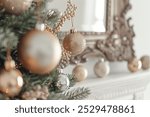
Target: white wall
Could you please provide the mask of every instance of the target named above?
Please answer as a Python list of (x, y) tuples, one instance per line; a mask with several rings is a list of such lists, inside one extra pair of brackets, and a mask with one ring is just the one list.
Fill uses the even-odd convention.
[[(131, 14), (133, 18), (133, 22), (135, 26), (135, 29), (134, 27), (136, 35), (136, 36), (134, 41), (135, 45), (134, 47), (136, 51), (136, 55), (139, 57), (145, 54), (150, 55), (150, 0), (131, 0), (131, 2), (133, 6), (133, 8), (131, 12), (130, 11), (130, 16)], [(150, 85), (149, 85), (145, 93), (145, 99), (150, 99)]]
[[(101, 32), (105, 32), (105, 25), (104, 21), (105, 17), (104, 18), (105, 14), (104, 12), (105, 8), (105, 0), (72, 0), (72, 2), (76, 4), (77, 8), (77, 11), (75, 17), (73, 19), (75, 28), (79, 31), (88, 31)], [(53, 1), (48, 3), (47, 5), (47, 9), (57, 9), (61, 12), (63, 13), (64, 12), (66, 8), (67, 0), (53, 0)], [(62, 31), (69, 31), (70, 27), (71, 29), (71, 25), (70, 21), (66, 21), (63, 27), (62, 26)]]
[(132, 15), (133, 20), (132, 22), (135, 26), (134, 31), (135, 29), (136, 36), (134, 41), (135, 45), (134, 47), (136, 51), (138, 57), (139, 57), (144, 54), (146, 54), (150, 55), (150, 1), (148, 0), (131, 0), (131, 2), (133, 6), (132, 11), (130, 13), (131, 17)]

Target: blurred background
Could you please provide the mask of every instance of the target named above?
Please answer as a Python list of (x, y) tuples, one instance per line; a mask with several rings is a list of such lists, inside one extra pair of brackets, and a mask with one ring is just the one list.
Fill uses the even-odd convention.
[[(150, 29), (149, 31), (150, 23), (150, 17), (149, 13), (150, 9), (150, 1), (146, 0), (138, 0), (140, 1), (134, 0), (130, 0), (130, 1), (132, 5), (132, 10), (130, 10), (127, 16), (128, 17), (130, 17), (131, 15), (132, 19), (131, 24), (135, 25), (134, 26), (134, 29), (136, 36), (134, 39), (134, 48), (136, 52), (136, 56), (139, 58), (144, 55), (150, 55)], [(129, 72), (127, 68), (127, 63), (125, 62), (116, 62), (114, 63), (110, 63), (111, 69), (110, 74), (118, 73)], [(84, 64), (85, 67), (88, 68), (88, 74), (89, 74), (88, 78), (91, 78), (96, 77), (93, 71), (93, 67), (97, 59), (93, 60), (93, 59), (88, 63)], [(144, 96), (145, 94), (145, 99), (150, 99), (150, 85), (149, 85), (146, 90)], [(65, 71), (69, 73), (73, 68), (75, 66), (69, 66)]]
[[(150, 28), (149, 30), (150, 24), (150, 17), (149, 13), (150, 9), (150, 1), (148, 0), (138, 0), (140, 1), (135, 0), (131, 0), (131, 5), (132, 3), (133, 8), (130, 12), (129, 15), (132, 16), (133, 20), (132, 22), (135, 26), (134, 28), (136, 35), (136, 37), (134, 39), (134, 48), (136, 51), (136, 55), (139, 57), (146, 54), (146, 55), (150, 55)], [(150, 84), (145, 93), (145, 99), (150, 99)]]

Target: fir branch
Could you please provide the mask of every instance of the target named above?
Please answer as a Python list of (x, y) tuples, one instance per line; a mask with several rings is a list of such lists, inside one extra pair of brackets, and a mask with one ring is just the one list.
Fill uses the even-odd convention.
[(73, 87), (76, 83), (74, 76), (75, 75), (69, 74), (67, 75), (70, 81), (70, 87)]
[(2, 27), (0, 27), (0, 43), (1, 41), (0, 45), (0, 49), (4, 48), (8, 48), (9, 47), (11, 49), (17, 46), (18, 42), (17, 37), (16, 38), (15, 33), (8, 29), (6, 30), (2, 29)]
[(68, 96), (68, 100), (81, 100), (85, 98), (90, 94), (90, 90), (87, 88), (83, 88), (85, 87), (81, 88), (74, 89), (70, 91), (64, 92), (64, 94), (67, 98)]
[(0, 94), (0, 100), (9, 100), (9, 98), (5, 95), (1, 93)]
[(56, 93), (52, 92), (48, 98), (48, 100), (67, 100), (68, 98), (69, 97), (61, 93)]

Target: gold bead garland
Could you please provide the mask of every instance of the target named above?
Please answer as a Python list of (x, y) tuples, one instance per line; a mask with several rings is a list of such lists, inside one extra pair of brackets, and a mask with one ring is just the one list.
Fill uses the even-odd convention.
[(67, 4), (67, 8), (63, 15), (61, 16), (57, 24), (54, 26), (53, 33), (55, 33), (55, 34), (60, 31), (60, 30), (64, 23), (67, 19), (69, 20), (73, 17), (75, 16), (75, 12), (77, 8), (75, 4), (72, 4), (70, 0), (69, 0)]
[(71, 52), (66, 50), (62, 47), (63, 51), (62, 53), (62, 57), (58, 67), (58, 69), (64, 69), (70, 62), (71, 56)]

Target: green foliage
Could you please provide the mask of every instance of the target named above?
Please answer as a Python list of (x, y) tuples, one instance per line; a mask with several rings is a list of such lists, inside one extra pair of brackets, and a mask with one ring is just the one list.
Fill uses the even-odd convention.
[(48, 98), (48, 99), (53, 100), (80, 100), (84, 99), (90, 94), (90, 90), (87, 88), (74, 88), (74, 89), (66, 91), (67, 92), (61, 93), (56, 93), (58, 94), (54, 93), (51, 93), (49, 97)]

